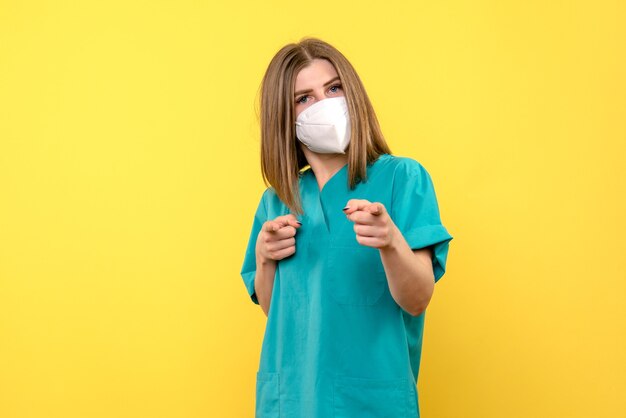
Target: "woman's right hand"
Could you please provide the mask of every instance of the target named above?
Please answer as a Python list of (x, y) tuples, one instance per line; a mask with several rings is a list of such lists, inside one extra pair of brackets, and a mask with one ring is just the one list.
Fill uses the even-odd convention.
[(265, 222), (262, 227), (257, 238), (256, 249), (257, 259), (267, 262), (268, 260), (277, 261), (287, 257), (295, 253), (295, 237), (297, 229), (302, 225), (293, 214), (287, 214)]
[(287, 257), (295, 253), (295, 236), (297, 230), (301, 225), (293, 214), (289, 214), (277, 217), (264, 223), (257, 237), (256, 248), (256, 257), (257, 269), (255, 279), (255, 290), (259, 304), (267, 317), (271, 301), (275, 274), (277, 265), (277, 261)]

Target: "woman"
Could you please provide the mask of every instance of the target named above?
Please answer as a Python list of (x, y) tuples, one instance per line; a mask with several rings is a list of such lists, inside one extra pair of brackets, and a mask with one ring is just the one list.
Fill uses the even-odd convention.
[(357, 73), (345, 57), (327, 42), (307, 37), (298, 43), (285, 45), (271, 60), (261, 85), (261, 168), (267, 186), (257, 208), (241, 272), (249, 297), (268, 315), (256, 384), (256, 416), (290, 418), (368, 417), (419, 418), (417, 383), (425, 312), (437, 281), (443, 276), (451, 236), (441, 223), (433, 183), (427, 170), (413, 158), (393, 156), (383, 137), (372, 106)]

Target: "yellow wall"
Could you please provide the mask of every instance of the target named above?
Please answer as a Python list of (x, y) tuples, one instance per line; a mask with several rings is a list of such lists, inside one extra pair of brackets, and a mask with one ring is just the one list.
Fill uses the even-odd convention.
[(248, 417), (254, 414), (254, 380), (266, 316), (248, 299), (239, 271), (254, 210), (264, 186), (260, 176), (254, 99), (269, 58), (284, 44), (312, 34), (333, 43), (352, 61), (367, 87), (393, 153), (416, 158), (429, 170), (435, 182), (443, 221), (453, 236), (447, 270), (428, 309), (419, 386), (423, 418), (623, 417), (626, 410), (626, 263), (625, 252), (626, 10), (623, 1), (412, 1), (226, 2), (224, 7), (197, 1), (143, 1), (71, 2), (0, 0), (0, 418), (139, 418)]

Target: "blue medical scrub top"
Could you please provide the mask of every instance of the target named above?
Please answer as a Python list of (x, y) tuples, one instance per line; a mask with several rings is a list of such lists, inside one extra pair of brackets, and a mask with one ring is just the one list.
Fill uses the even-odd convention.
[[(421, 164), (412, 158), (383, 154), (367, 166), (367, 180), (349, 190), (347, 164), (334, 174), (320, 190), (313, 172), (310, 168), (300, 173), (299, 182), (304, 214), (298, 218), (302, 223), (296, 234), (296, 253), (278, 261), (256, 380), (256, 418), (416, 418), (420, 415), (417, 388), (425, 313), (413, 316), (401, 308), (391, 296), (378, 248), (359, 245), (351, 222), (342, 210), (350, 198), (382, 203), (412, 249), (434, 246), (432, 264), (436, 282), (443, 276), (451, 237), (441, 222), (433, 183), (429, 174)], [(252, 301), (258, 304), (254, 288), (256, 266), (255, 241), (264, 222), (290, 212), (270, 186), (263, 192), (255, 214), (241, 272), (245, 286)]]

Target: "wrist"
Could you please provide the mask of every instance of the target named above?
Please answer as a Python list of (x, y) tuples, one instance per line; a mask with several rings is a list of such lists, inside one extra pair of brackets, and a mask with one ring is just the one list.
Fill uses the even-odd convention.
[(390, 228), (390, 232), (388, 242), (387, 244), (379, 249), (383, 250), (397, 250), (401, 244), (404, 239), (403, 235), (399, 229), (393, 222)]
[(264, 255), (258, 254), (257, 253), (256, 260), (257, 267), (261, 267), (268, 266), (273, 264), (277, 261), (272, 259), (262, 256)]

